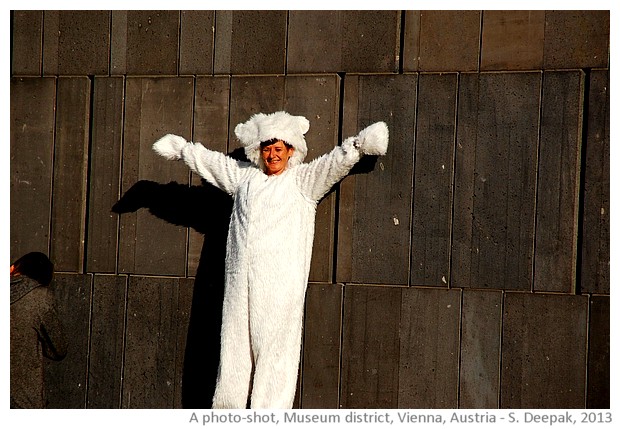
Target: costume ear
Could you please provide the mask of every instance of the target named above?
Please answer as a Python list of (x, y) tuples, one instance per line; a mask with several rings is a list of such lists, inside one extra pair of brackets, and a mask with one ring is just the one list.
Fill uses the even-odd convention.
[(298, 116), (297, 115), (299, 128), (302, 134), (304, 134), (308, 132), (310, 124), (308, 119), (302, 116)]
[(246, 146), (256, 142), (259, 140), (259, 135), (258, 122), (263, 119), (266, 115), (260, 113), (252, 116), (252, 118), (244, 123), (241, 123), (236, 126), (234, 131), (236, 135), (243, 145)]

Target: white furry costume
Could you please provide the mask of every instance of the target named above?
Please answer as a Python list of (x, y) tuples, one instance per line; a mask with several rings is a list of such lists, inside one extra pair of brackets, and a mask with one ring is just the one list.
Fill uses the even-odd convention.
[[(238, 161), (221, 153), (209, 150), (199, 143), (190, 143), (178, 136), (166, 135), (152, 146), (157, 153), (171, 160), (181, 159), (210, 183), (233, 196), (234, 202), (227, 243), (225, 294), (223, 306), (221, 358), (213, 408), (244, 408), (251, 393), (251, 408), (291, 408), (294, 400), (300, 355), (304, 303), (310, 265), (317, 202), (339, 181), (346, 175), (363, 154), (382, 155), (387, 151), (388, 131), (386, 123), (378, 122), (368, 127), (356, 137), (350, 137), (330, 152), (307, 164), (302, 163), (307, 151), (304, 135), (309, 127), (308, 119), (282, 112), (267, 115), (260, 113), (235, 128), (235, 133), (244, 146), (249, 162)], [(260, 152), (260, 143), (273, 138), (282, 139), (296, 149), (282, 174), (266, 175)]]

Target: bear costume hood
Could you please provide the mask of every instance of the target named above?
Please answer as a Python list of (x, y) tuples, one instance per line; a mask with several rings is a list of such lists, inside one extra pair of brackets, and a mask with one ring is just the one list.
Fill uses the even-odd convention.
[(274, 139), (282, 140), (292, 146), (295, 150), (293, 156), (289, 159), (288, 166), (291, 167), (301, 164), (307, 154), (307, 147), (304, 135), (309, 130), (309, 120), (302, 116), (295, 116), (283, 111), (280, 111), (270, 114), (259, 113), (254, 115), (247, 121), (236, 126), (234, 132), (244, 147), (245, 153), (248, 159), (255, 164), (263, 168), (263, 163), (260, 153), (260, 143)]

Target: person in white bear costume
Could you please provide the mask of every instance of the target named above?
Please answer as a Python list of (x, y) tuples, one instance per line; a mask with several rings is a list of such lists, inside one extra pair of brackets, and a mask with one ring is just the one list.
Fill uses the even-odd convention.
[(385, 155), (388, 143), (388, 128), (384, 122), (374, 123), (332, 150), (309, 163), (302, 163), (308, 151), (304, 137), (309, 128), (309, 120), (280, 111), (270, 114), (257, 113), (246, 122), (237, 125), (234, 131), (243, 145), (249, 162), (238, 161), (222, 153), (206, 149), (201, 143), (192, 143), (179, 136), (168, 134), (152, 145), (155, 152), (169, 160), (181, 160), (211, 184), (230, 194), (234, 200), (227, 241), (224, 302), (222, 320), (220, 364), (212, 408), (246, 408), (249, 395), (251, 408), (291, 408), (294, 400), (300, 355), (304, 304), (310, 266), (317, 203), (334, 185), (346, 176), (363, 155)]

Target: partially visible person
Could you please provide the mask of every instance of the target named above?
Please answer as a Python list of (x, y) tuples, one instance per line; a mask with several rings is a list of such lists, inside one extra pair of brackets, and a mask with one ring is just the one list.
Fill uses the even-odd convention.
[(45, 254), (38, 252), (32, 252), (23, 256), (13, 263), (10, 269), (10, 408), (47, 408), (44, 379), (44, 359), (61, 360), (66, 356), (66, 341), (61, 322), (56, 312), (53, 292), (49, 288), (53, 275), (53, 264)]

